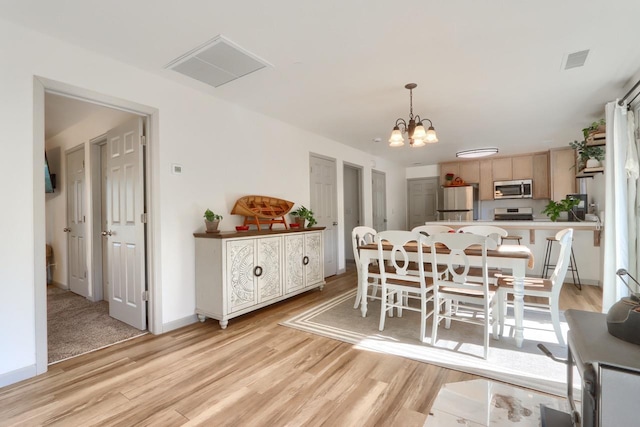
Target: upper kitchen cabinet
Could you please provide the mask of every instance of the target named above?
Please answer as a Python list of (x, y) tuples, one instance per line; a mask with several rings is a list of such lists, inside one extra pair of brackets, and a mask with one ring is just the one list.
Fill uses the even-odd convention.
[(575, 150), (571, 148), (564, 148), (560, 149), (554, 149), (550, 150), (550, 176), (551, 190), (550, 199), (557, 201), (566, 198), (567, 194), (574, 194), (576, 191), (576, 157)]
[(532, 161), (533, 199), (549, 199), (550, 197), (549, 163), (549, 152), (545, 152), (532, 155)]
[(503, 158), (492, 159), (492, 169), (493, 181), (505, 181), (513, 179), (512, 168), (512, 157), (505, 157)]
[(493, 200), (494, 198), (493, 176), (492, 173), (492, 161), (493, 160), (489, 159), (479, 161), (479, 171), (480, 175), (479, 190), (479, 199), (484, 201), (485, 200)]
[(459, 162), (459, 177), (466, 183), (480, 183), (480, 178), (479, 161), (475, 160)]
[(532, 179), (533, 175), (533, 155), (524, 155), (522, 156), (516, 156), (512, 157), (511, 161), (512, 169), (512, 179), (516, 180), (519, 179)]

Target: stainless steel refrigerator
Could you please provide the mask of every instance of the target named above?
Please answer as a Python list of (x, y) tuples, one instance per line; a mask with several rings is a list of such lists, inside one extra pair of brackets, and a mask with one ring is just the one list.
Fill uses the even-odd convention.
[(478, 189), (477, 185), (466, 185), (468, 186), (442, 187), (442, 194), (439, 200), (439, 219), (445, 221), (470, 221), (478, 219)]

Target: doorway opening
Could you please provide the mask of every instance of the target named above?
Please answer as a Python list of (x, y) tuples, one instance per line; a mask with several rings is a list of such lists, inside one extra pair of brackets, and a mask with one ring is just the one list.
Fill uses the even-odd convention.
[[(58, 176), (57, 189), (45, 198), (45, 241), (52, 249), (54, 262), (50, 264), (46, 296), (47, 308), (46, 312), (47, 332), (46, 361), (52, 363), (147, 333), (147, 302), (149, 298), (147, 274), (147, 203), (150, 196), (146, 166), (146, 132), (149, 126), (149, 116), (98, 104), (90, 100), (47, 91), (44, 95), (44, 147), (47, 155), (58, 162), (48, 161)], [(42, 348), (38, 346), (37, 350), (40, 361)]]
[(345, 263), (346, 264), (355, 262), (353, 250), (353, 243), (351, 233), (354, 228), (363, 224), (362, 213), (362, 167), (357, 166), (345, 163), (343, 172), (344, 218)]

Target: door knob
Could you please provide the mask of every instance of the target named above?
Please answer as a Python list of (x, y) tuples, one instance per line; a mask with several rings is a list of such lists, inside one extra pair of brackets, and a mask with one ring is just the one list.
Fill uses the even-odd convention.
[(333, 226), (337, 226), (338, 224), (337, 220), (336, 222), (335, 220), (333, 223)]
[(102, 231), (101, 234), (103, 236), (112, 236), (113, 234), (114, 233), (110, 230), (106, 231)]
[(65, 227), (63, 230), (63, 232), (67, 232), (65, 233), (71, 232), (71, 228)]

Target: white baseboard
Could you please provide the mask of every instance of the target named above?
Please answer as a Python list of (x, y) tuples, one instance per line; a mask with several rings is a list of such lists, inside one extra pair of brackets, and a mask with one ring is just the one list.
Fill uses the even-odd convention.
[(4, 387), (35, 376), (37, 375), (36, 364), (28, 366), (19, 369), (2, 374), (0, 374), (0, 387)]
[(186, 317), (169, 322), (163, 324), (163, 328), (162, 333), (170, 332), (170, 331), (198, 322), (197, 315), (194, 314)]

